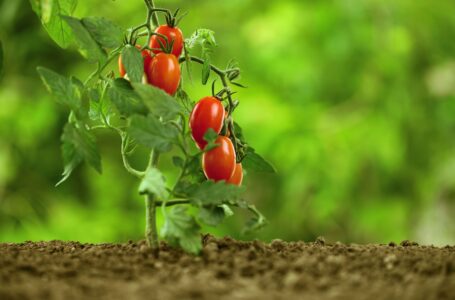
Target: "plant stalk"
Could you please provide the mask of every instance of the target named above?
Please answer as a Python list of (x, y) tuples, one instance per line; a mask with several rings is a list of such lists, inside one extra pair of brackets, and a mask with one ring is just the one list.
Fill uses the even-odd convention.
[[(153, 253), (155, 257), (159, 257), (159, 244), (157, 227), (156, 220), (156, 212), (157, 200), (154, 195), (148, 194), (145, 196), (146, 212), (146, 226), (145, 235), (147, 243), (151, 248)], [(155, 167), (157, 166), (159, 159), (159, 153), (152, 150), (150, 156), (149, 164), (148, 168)]]

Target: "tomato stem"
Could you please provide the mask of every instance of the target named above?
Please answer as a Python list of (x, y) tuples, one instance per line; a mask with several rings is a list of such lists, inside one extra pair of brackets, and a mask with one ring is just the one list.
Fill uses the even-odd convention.
[[(151, 248), (153, 253), (157, 258), (159, 255), (159, 244), (157, 228), (156, 219), (156, 209), (158, 201), (153, 194), (148, 194), (145, 196), (146, 210), (146, 224), (145, 235), (147, 243)], [(153, 150), (151, 150), (149, 164), (148, 168), (156, 167), (158, 163), (159, 159), (159, 153)]]

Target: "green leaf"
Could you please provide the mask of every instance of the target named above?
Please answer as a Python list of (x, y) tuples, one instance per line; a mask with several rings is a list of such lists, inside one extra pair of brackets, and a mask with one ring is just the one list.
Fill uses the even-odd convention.
[[(229, 206), (225, 205), (221, 206), (205, 208), (205, 207), (200, 208), (198, 217), (200, 221), (210, 226), (217, 226), (223, 222), (225, 218), (226, 217), (230, 216), (232, 214), (232, 210), (230, 210)], [(226, 212), (226, 207), (228, 210), (227, 214)]]
[(77, 166), (84, 161), (88, 162), (93, 167), (100, 173), (102, 172), (101, 159), (94, 135), (87, 130), (82, 126), (76, 127), (76, 125), (71, 123), (66, 123), (62, 137), (62, 149), (64, 165), (64, 171), (62, 175), (64, 177), (56, 184), (58, 185), (66, 180)]
[(209, 151), (220, 146), (216, 143), (217, 137), (218, 139), (218, 134), (211, 128), (209, 128), (205, 133), (203, 138), (207, 143), (207, 144), (204, 149), (205, 152)]
[(276, 173), (276, 171), (274, 167), (267, 161), (258, 154), (254, 152), (248, 152), (242, 161), (242, 165), (246, 170), (254, 172)]
[(87, 95), (90, 101), (90, 108), (88, 113), (91, 120), (104, 122), (104, 118), (108, 123), (112, 115), (112, 111), (111, 104), (108, 98), (105, 94), (100, 92), (98, 88), (91, 88), (87, 90)]
[(102, 17), (87, 17), (81, 19), (82, 23), (85, 27), (90, 33), (97, 42), (102, 46), (106, 48), (115, 48), (121, 46), (124, 32), (122, 28), (110, 20)]
[(161, 153), (165, 152), (170, 151), (172, 147), (172, 143), (175, 142), (176, 138), (178, 135), (178, 131), (175, 127), (170, 124), (166, 124), (162, 123), (159, 119), (152, 115), (148, 115), (147, 117), (138, 115), (134, 115), (131, 119), (131, 123), (128, 131), (131, 137), (137, 141), (138, 143), (150, 148), (155, 149)]
[(72, 15), (77, 5), (77, 0), (30, 0), (33, 11), (38, 15), (43, 26), (46, 30), (51, 38), (62, 48), (66, 48), (70, 45), (74, 38), (71, 29), (67, 23), (62, 19), (61, 15)]
[(200, 232), (200, 225), (196, 221), (194, 217), (188, 214), (186, 206), (175, 206), (165, 214), (165, 222), (161, 232), (163, 237), (170, 243), (175, 246), (179, 246), (188, 252), (198, 255), (202, 248)]
[(260, 215), (259, 216), (255, 216), (248, 220), (245, 225), (242, 231), (242, 234), (250, 234), (261, 229), (267, 225), (268, 223), (264, 216)]
[(186, 44), (190, 50), (196, 46), (196, 45), (200, 45), (202, 50), (201, 55), (204, 62), (202, 69), (202, 84), (205, 85), (209, 78), (211, 69), (210, 68), (211, 61), (211, 57), (213, 50), (217, 45), (214, 35), (214, 33), (212, 30), (204, 29), (198, 29), (190, 38), (186, 40)]
[(205, 54), (204, 56), (203, 54), (204, 63), (202, 69), (202, 84), (205, 85), (206, 85), (210, 76), (211, 66), (211, 60), (209, 55)]
[(144, 71), (144, 64), (142, 56), (140, 50), (135, 47), (131, 45), (126, 45), (123, 49), (121, 55), (122, 61), (127, 73), (129, 79), (133, 82), (141, 82)]
[(190, 38), (186, 39), (186, 44), (188, 47), (188, 49), (191, 49), (198, 45), (204, 46), (202, 45), (206, 44), (212, 47), (216, 47), (217, 45), (214, 35), (214, 31), (207, 29), (198, 29), (192, 34)]
[(187, 93), (182, 89), (179, 89), (176, 94), (175, 97), (182, 103), (186, 113), (189, 115), (192, 111), (193, 108), (195, 104), (189, 97)]
[(158, 198), (163, 199), (166, 195), (166, 190), (165, 179), (161, 172), (156, 168), (149, 168), (146, 173), (140, 184), (139, 188), (139, 192), (141, 195), (146, 194), (152, 194), (157, 196)]
[(147, 108), (142, 102), (139, 96), (133, 89), (129, 81), (119, 78), (113, 81), (111, 85), (108, 89), (108, 95), (111, 101), (115, 106), (121, 115), (128, 117), (134, 114), (147, 114)]
[(236, 186), (237, 185), (227, 184), (223, 181), (217, 182), (209, 181), (205, 181), (196, 188), (189, 196), (190, 200), (195, 204), (201, 207), (210, 206), (218, 206), (224, 204), (231, 204), (236, 203), (241, 200), (242, 195), (244, 191), (244, 188)]
[(81, 20), (68, 16), (61, 16), (71, 28), (79, 48), (80, 53), (90, 62), (94, 63), (96, 62), (103, 63), (106, 59), (106, 53), (95, 40), (90, 33), (82, 23)]
[(161, 117), (165, 121), (173, 119), (180, 113), (182, 112), (182, 106), (171, 96), (162, 90), (153, 86), (137, 83), (133, 83), (134, 89), (141, 98), (143, 102), (149, 109), (151, 113), (158, 117)]
[(40, 75), (43, 82), (46, 87), (52, 94), (57, 102), (61, 104), (65, 105), (75, 112), (79, 111), (81, 107), (81, 90), (79, 85), (73, 81), (55, 72), (48, 69), (42, 67), (38, 67), (37, 70)]

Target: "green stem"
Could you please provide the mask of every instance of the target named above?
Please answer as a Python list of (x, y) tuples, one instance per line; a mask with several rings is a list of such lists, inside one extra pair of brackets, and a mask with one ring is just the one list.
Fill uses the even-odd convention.
[(107, 60), (102, 64), (99, 64), (98, 62), (98, 66), (96, 70), (90, 74), (86, 81), (85, 80), (84, 85), (86, 85), (103, 71), (117, 55), (120, 48), (117, 48), (111, 52)]
[(146, 205), (146, 232), (145, 232), (147, 243), (152, 250), (153, 254), (157, 257), (159, 256), (159, 245), (157, 229), (156, 220), (156, 209), (157, 203), (153, 195), (146, 195), (145, 199)]
[[(159, 26), (159, 20), (157, 15), (155, 11), (153, 11), (152, 14), (152, 22), (155, 28)], [(155, 7), (154, 0), (149, 0), (151, 8), (154, 9), (155, 9)]]
[[(213, 65), (210, 65), (211, 70), (217, 74), (220, 78), (225, 78), (226, 73), (222, 70)], [(194, 56), (189, 56), (188, 58), (192, 61), (203, 65), (204, 64), (204, 60), (198, 57)], [(179, 63), (187, 62), (186, 61), (187, 57), (182, 57), (179, 59)]]
[[(148, 194), (145, 196), (146, 208), (146, 228), (145, 233), (147, 244), (151, 247), (153, 252), (157, 258), (159, 254), (159, 245), (157, 228), (156, 219), (156, 214), (157, 200), (154, 195)], [(148, 168), (156, 167), (158, 163), (159, 159), (159, 153), (152, 150), (150, 156)]]
[(121, 146), (121, 153), (124, 166), (127, 171), (131, 174), (139, 178), (144, 178), (142, 177), (146, 174), (143, 172), (141, 172), (135, 169), (130, 165), (128, 160), (126, 151), (127, 145), (127, 135), (124, 131), (120, 133), (122, 141)]
[(164, 204), (164, 206), (168, 207), (171, 206), (183, 204), (190, 204), (190, 200), (186, 199), (171, 199), (173, 200), (163, 201), (157, 201), (156, 204), (158, 206), (160, 206)]

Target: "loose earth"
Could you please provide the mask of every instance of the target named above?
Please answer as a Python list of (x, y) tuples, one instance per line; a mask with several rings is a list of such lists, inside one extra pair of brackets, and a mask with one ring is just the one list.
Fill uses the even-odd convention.
[(192, 256), (162, 244), (159, 259), (153, 256), (143, 241), (123, 244), (83, 244), (76, 242), (27, 242), (18, 244), (6, 243), (0, 244), (0, 299), (158, 299), (162, 300), (171, 299), (330, 299), (455, 299), (455, 246), (438, 247), (422, 246), (406, 241), (400, 244), (378, 245), (365, 245), (333, 243), (325, 243), (322, 238), (313, 243), (273, 241), (270, 245), (258, 241), (242, 242), (227, 238), (219, 239), (206, 235), (203, 239), (204, 247), (201, 256)]

